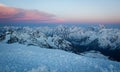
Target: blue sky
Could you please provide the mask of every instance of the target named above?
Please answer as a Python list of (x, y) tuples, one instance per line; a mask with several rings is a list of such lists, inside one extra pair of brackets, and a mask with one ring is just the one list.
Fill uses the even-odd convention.
[(70, 20), (77, 21), (98, 21), (105, 22), (109, 21), (118, 22), (120, 19), (120, 0), (0, 0), (0, 3), (3, 4), (13, 7), (25, 9), (37, 10), (45, 12), (56, 15), (57, 17), (62, 18), (69, 21), (69, 20), (72, 21)]

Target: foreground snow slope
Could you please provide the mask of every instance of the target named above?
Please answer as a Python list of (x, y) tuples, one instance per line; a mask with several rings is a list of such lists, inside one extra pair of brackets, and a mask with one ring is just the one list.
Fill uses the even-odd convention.
[(48, 49), (32, 46), (28, 46), (15, 43), (11, 44), (7, 44), (1, 43), (0, 46), (0, 72), (120, 72), (120, 62), (116, 62), (105, 59), (101, 59), (86, 57), (63, 51), (60, 50)]

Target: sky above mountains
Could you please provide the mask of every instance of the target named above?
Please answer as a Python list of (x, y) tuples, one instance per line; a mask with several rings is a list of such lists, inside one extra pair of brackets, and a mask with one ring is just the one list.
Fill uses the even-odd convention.
[(120, 0), (0, 0), (0, 22), (4, 23), (5, 22), (16, 22), (21, 23), (19, 22), (25, 23), (23, 22), (32, 23), (44, 23), (42, 22), (49, 23), (57, 23), (66, 22), (89, 23), (120, 23)]

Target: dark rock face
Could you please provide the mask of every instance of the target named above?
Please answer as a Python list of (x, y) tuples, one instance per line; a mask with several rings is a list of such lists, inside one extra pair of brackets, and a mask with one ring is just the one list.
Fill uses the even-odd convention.
[(90, 43), (91, 44), (86, 45), (82, 45), (73, 43), (73, 51), (72, 49), (73, 53), (80, 54), (80, 53), (89, 51), (93, 50), (101, 52), (102, 54), (109, 57), (109, 59), (117, 61), (120, 61), (120, 47), (119, 46), (115, 49), (112, 50), (110, 46), (104, 47), (100, 47), (98, 41), (98, 39), (95, 39), (95, 40)]
[(10, 41), (9, 39), (7, 43), (9, 44), (13, 43), (18, 42), (18, 38), (16, 37), (12, 37), (11, 39), (10, 37)]
[(5, 38), (5, 34), (0, 34), (0, 41), (4, 40)]

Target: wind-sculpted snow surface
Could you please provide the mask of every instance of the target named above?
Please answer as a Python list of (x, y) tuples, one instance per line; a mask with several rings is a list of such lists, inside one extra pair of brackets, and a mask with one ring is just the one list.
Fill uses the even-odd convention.
[(54, 27), (37, 27), (33, 28), (27, 27), (1, 27), (0, 30), (0, 40), (1, 42), (5, 42), (9, 44), (14, 43), (18, 43), (26, 45), (31, 45), (38, 46), (43, 48), (60, 49), (67, 51), (70, 51), (77, 54), (80, 54), (81, 52), (93, 50), (99, 51), (103, 54), (109, 56), (111, 59), (120, 61), (120, 30), (118, 29), (108, 29), (103, 25), (98, 26), (100, 27), (91, 27), (87, 28), (75, 27), (69, 27), (61, 25), (60, 26)]
[(35, 46), (31, 46), (23, 45), (16, 43), (12, 44), (0, 43), (0, 72), (120, 72), (120, 62), (111, 61), (107, 59), (99, 58), (88, 57), (83, 55), (84, 56), (74, 54), (59, 50), (49, 49), (40, 48)]

